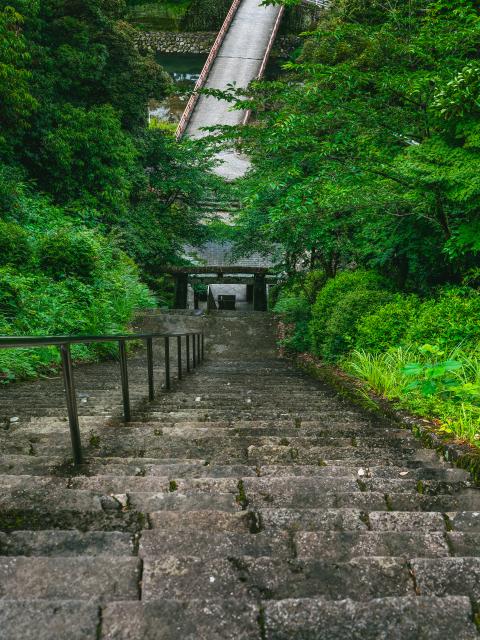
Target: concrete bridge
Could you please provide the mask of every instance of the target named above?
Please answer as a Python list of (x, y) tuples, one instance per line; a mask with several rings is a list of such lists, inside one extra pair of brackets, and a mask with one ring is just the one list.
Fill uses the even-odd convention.
[[(206, 134), (201, 128), (219, 125), (238, 125), (245, 121), (248, 116), (246, 112), (231, 110), (231, 103), (196, 93), (203, 88), (225, 90), (230, 83), (240, 88), (246, 87), (253, 80), (263, 75), (283, 14), (283, 7), (275, 6), (262, 6), (259, 0), (234, 0), (231, 8), (221, 29), (190, 100), (181, 119), (177, 132), (177, 138), (182, 136), (199, 137)], [(225, 152), (220, 156), (224, 163), (217, 172), (230, 180), (242, 176), (248, 167), (248, 160), (233, 152)]]

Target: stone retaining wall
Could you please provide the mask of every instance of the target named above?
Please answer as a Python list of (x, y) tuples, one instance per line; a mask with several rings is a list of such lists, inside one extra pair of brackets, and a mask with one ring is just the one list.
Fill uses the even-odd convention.
[(139, 32), (137, 39), (137, 45), (140, 50), (163, 53), (183, 53), (208, 54), (214, 43), (217, 33), (215, 32), (194, 32), (190, 33), (172, 32)]
[[(137, 38), (137, 46), (140, 50), (145, 51), (163, 53), (177, 53), (208, 54), (215, 41), (217, 34), (216, 32), (139, 32)], [(287, 56), (298, 46), (300, 39), (294, 36), (278, 36), (274, 46), (273, 55), (278, 56)]]

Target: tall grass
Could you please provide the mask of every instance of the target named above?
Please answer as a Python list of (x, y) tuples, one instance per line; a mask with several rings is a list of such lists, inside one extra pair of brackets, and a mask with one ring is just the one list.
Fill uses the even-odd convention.
[(408, 391), (407, 387), (409, 380), (402, 371), (408, 363), (425, 360), (426, 356), (419, 355), (418, 350), (411, 347), (399, 347), (380, 354), (371, 353), (361, 350), (354, 351), (341, 363), (345, 370), (365, 381), (370, 388), (381, 396), (394, 401), (400, 406), (411, 410), (420, 415), (436, 418), (440, 422), (439, 430), (456, 438), (480, 446), (480, 398), (476, 391), (480, 384), (480, 359), (478, 351), (473, 353), (462, 351), (460, 347), (454, 350), (448, 357), (462, 362), (462, 367), (451, 373), (464, 385), (469, 385), (472, 389), (472, 395), (468, 400), (437, 394), (427, 398), (417, 391)]
[(361, 350), (354, 350), (343, 363), (344, 368), (354, 375), (366, 381), (371, 388), (381, 395), (389, 399), (400, 397), (403, 389), (406, 385), (407, 381), (406, 377), (402, 374), (401, 370), (412, 358), (410, 349), (400, 348), (394, 350), (390, 350), (384, 353), (376, 354)]

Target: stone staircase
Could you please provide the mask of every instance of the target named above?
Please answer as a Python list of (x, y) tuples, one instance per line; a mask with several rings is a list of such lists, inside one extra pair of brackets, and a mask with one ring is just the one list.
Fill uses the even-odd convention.
[(121, 402), (117, 366), (114, 362), (79, 367), (76, 373), (82, 432), (88, 463), (77, 471), (67, 462), (71, 452), (59, 380), (17, 385), (0, 391), (3, 425), (0, 431), (0, 637), (4, 640), (271, 640), (443, 639), (472, 640), (479, 637), (475, 623), (480, 592), (480, 494), (466, 473), (443, 462), (409, 433), (362, 411), (276, 357), (272, 319), (268, 314), (220, 312), (207, 316), (150, 313), (143, 321), (143, 330), (204, 328), (207, 338), (207, 361), (169, 393), (161, 392), (153, 404), (145, 405), (144, 353), (134, 354), (129, 363), (135, 414), (128, 426), (116, 419)]

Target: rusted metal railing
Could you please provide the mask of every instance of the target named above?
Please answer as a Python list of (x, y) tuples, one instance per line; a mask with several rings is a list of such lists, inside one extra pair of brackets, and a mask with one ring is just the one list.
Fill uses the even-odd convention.
[(182, 379), (183, 375), (182, 364), (182, 339), (184, 339), (186, 350), (186, 369), (188, 373), (204, 360), (205, 352), (204, 336), (202, 332), (185, 332), (181, 333), (159, 333), (137, 334), (82, 336), (32, 336), (26, 337), (0, 336), (0, 349), (20, 349), (50, 346), (57, 346), (60, 352), (74, 463), (82, 465), (83, 459), (79, 421), (71, 351), (71, 345), (110, 342), (118, 342), (120, 373), (124, 418), (126, 422), (130, 422), (131, 414), (127, 354), (127, 342), (145, 341), (147, 349), (148, 400), (153, 401), (155, 397), (154, 374), (154, 359), (153, 341), (160, 338), (164, 338), (165, 380), (164, 386), (167, 391), (171, 389), (170, 340), (176, 340), (177, 344), (178, 370), (178, 380)]
[(203, 88), (226, 35), (230, 27), (234, 17), (242, 1), (243, 0), (234, 0), (214, 43), (200, 75), (195, 85), (194, 90), (188, 102), (176, 131), (176, 140), (180, 139), (184, 133), (199, 98), (199, 91)]

